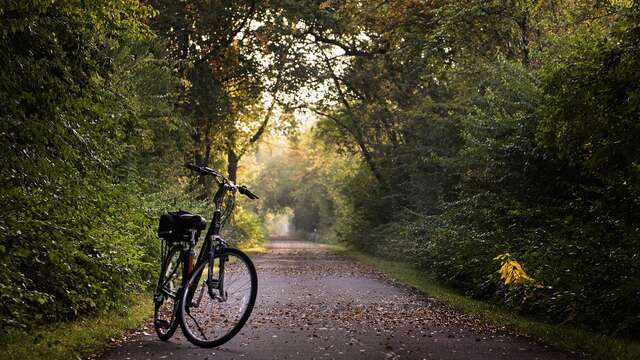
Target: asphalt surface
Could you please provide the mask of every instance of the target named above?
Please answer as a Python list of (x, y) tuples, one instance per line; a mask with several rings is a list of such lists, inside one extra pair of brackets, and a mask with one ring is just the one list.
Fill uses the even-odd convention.
[(332, 253), (315, 243), (280, 240), (275, 240), (269, 243), (267, 253), (251, 255), (258, 270), (259, 284), (258, 300), (250, 320), (235, 338), (219, 348), (204, 349), (193, 346), (185, 340), (179, 330), (169, 342), (161, 342), (155, 335), (151, 323), (123, 339), (116, 340), (99, 358), (106, 359), (368, 359), (572, 359), (572, 354), (547, 348), (524, 337), (510, 334), (452, 310), (430, 298), (397, 284), (369, 267)]

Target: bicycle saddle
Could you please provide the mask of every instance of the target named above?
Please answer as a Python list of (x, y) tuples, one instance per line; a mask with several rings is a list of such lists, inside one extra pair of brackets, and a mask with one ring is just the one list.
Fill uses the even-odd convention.
[(165, 213), (161, 216), (158, 229), (158, 235), (170, 242), (175, 242), (184, 241), (188, 236), (190, 230), (195, 230), (199, 231), (205, 229), (207, 223), (205, 218), (200, 215), (181, 210), (178, 211)]
[(179, 210), (178, 212), (173, 213), (176, 218), (176, 222), (184, 229), (190, 229), (203, 230), (206, 226), (207, 221), (204, 217), (198, 214), (193, 214), (183, 210)]

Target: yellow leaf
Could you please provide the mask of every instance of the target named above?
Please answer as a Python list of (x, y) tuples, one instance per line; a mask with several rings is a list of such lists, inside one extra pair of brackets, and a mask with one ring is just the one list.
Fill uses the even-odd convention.
[(322, 10), (329, 8), (331, 5), (331, 1), (329, 0), (325, 1), (323, 1), (323, 2), (319, 4), (319, 9)]
[(533, 279), (529, 277), (520, 263), (508, 257), (509, 256), (501, 255), (503, 260), (502, 264), (498, 272), (501, 276), (501, 280), (503, 280), (506, 285), (522, 285), (528, 282), (533, 281)]

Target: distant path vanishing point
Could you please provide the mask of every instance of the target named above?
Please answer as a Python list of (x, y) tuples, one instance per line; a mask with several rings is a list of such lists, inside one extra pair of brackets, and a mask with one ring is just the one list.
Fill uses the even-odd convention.
[(241, 333), (228, 343), (219, 348), (203, 349), (193, 346), (178, 332), (170, 342), (163, 342), (157, 339), (151, 324), (107, 349), (99, 358), (104, 359), (301, 359), (516, 359), (571, 359), (569, 354), (549, 349), (526, 338), (513, 335), (452, 310), (432, 299), (401, 286), (397, 285), (369, 267), (326, 250), (319, 244), (273, 238), (266, 253), (252, 255), (257, 267), (259, 282), (258, 300), (251, 318)]

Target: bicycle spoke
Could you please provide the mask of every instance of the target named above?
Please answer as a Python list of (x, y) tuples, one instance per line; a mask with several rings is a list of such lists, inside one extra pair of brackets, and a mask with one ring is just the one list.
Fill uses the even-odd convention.
[[(251, 280), (249, 280), (235, 289), (234, 289), (232, 293), (234, 294), (242, 290), (248, 290), (251, 286)], [(227, 289), (229, 289), (228, 287)]]
[(233, 292), (231, 292), (231, 294), (235, 294), (241, 291), (242, 291), (250, 289), (250, 286), (245, 286), (244, 288), (236, 290)]
[(200, 292), (198, 296), (198, 300), (197, 301), (195, 307), (199, 307), (201, 301), (203, 297), (205, 288), (206, 287), (202, 286), (200, 288)]
[(187, 313), (189, 316), (193, 321), (205, 340), (209, 340), (208, 339), (205, 334), (203, 330), (195, 318), (188, 312)]
[[(235, 274), (236, 275), (233, 271), (228, 271), (230, 270), (226, 269), (225, 272), (225, 283), (230, 284), (234, 284), (232, 283), (236, 281), (234, 278)], [(228, 273), (230, 276), (230, 278), (228, 279), (226, 279)]]

